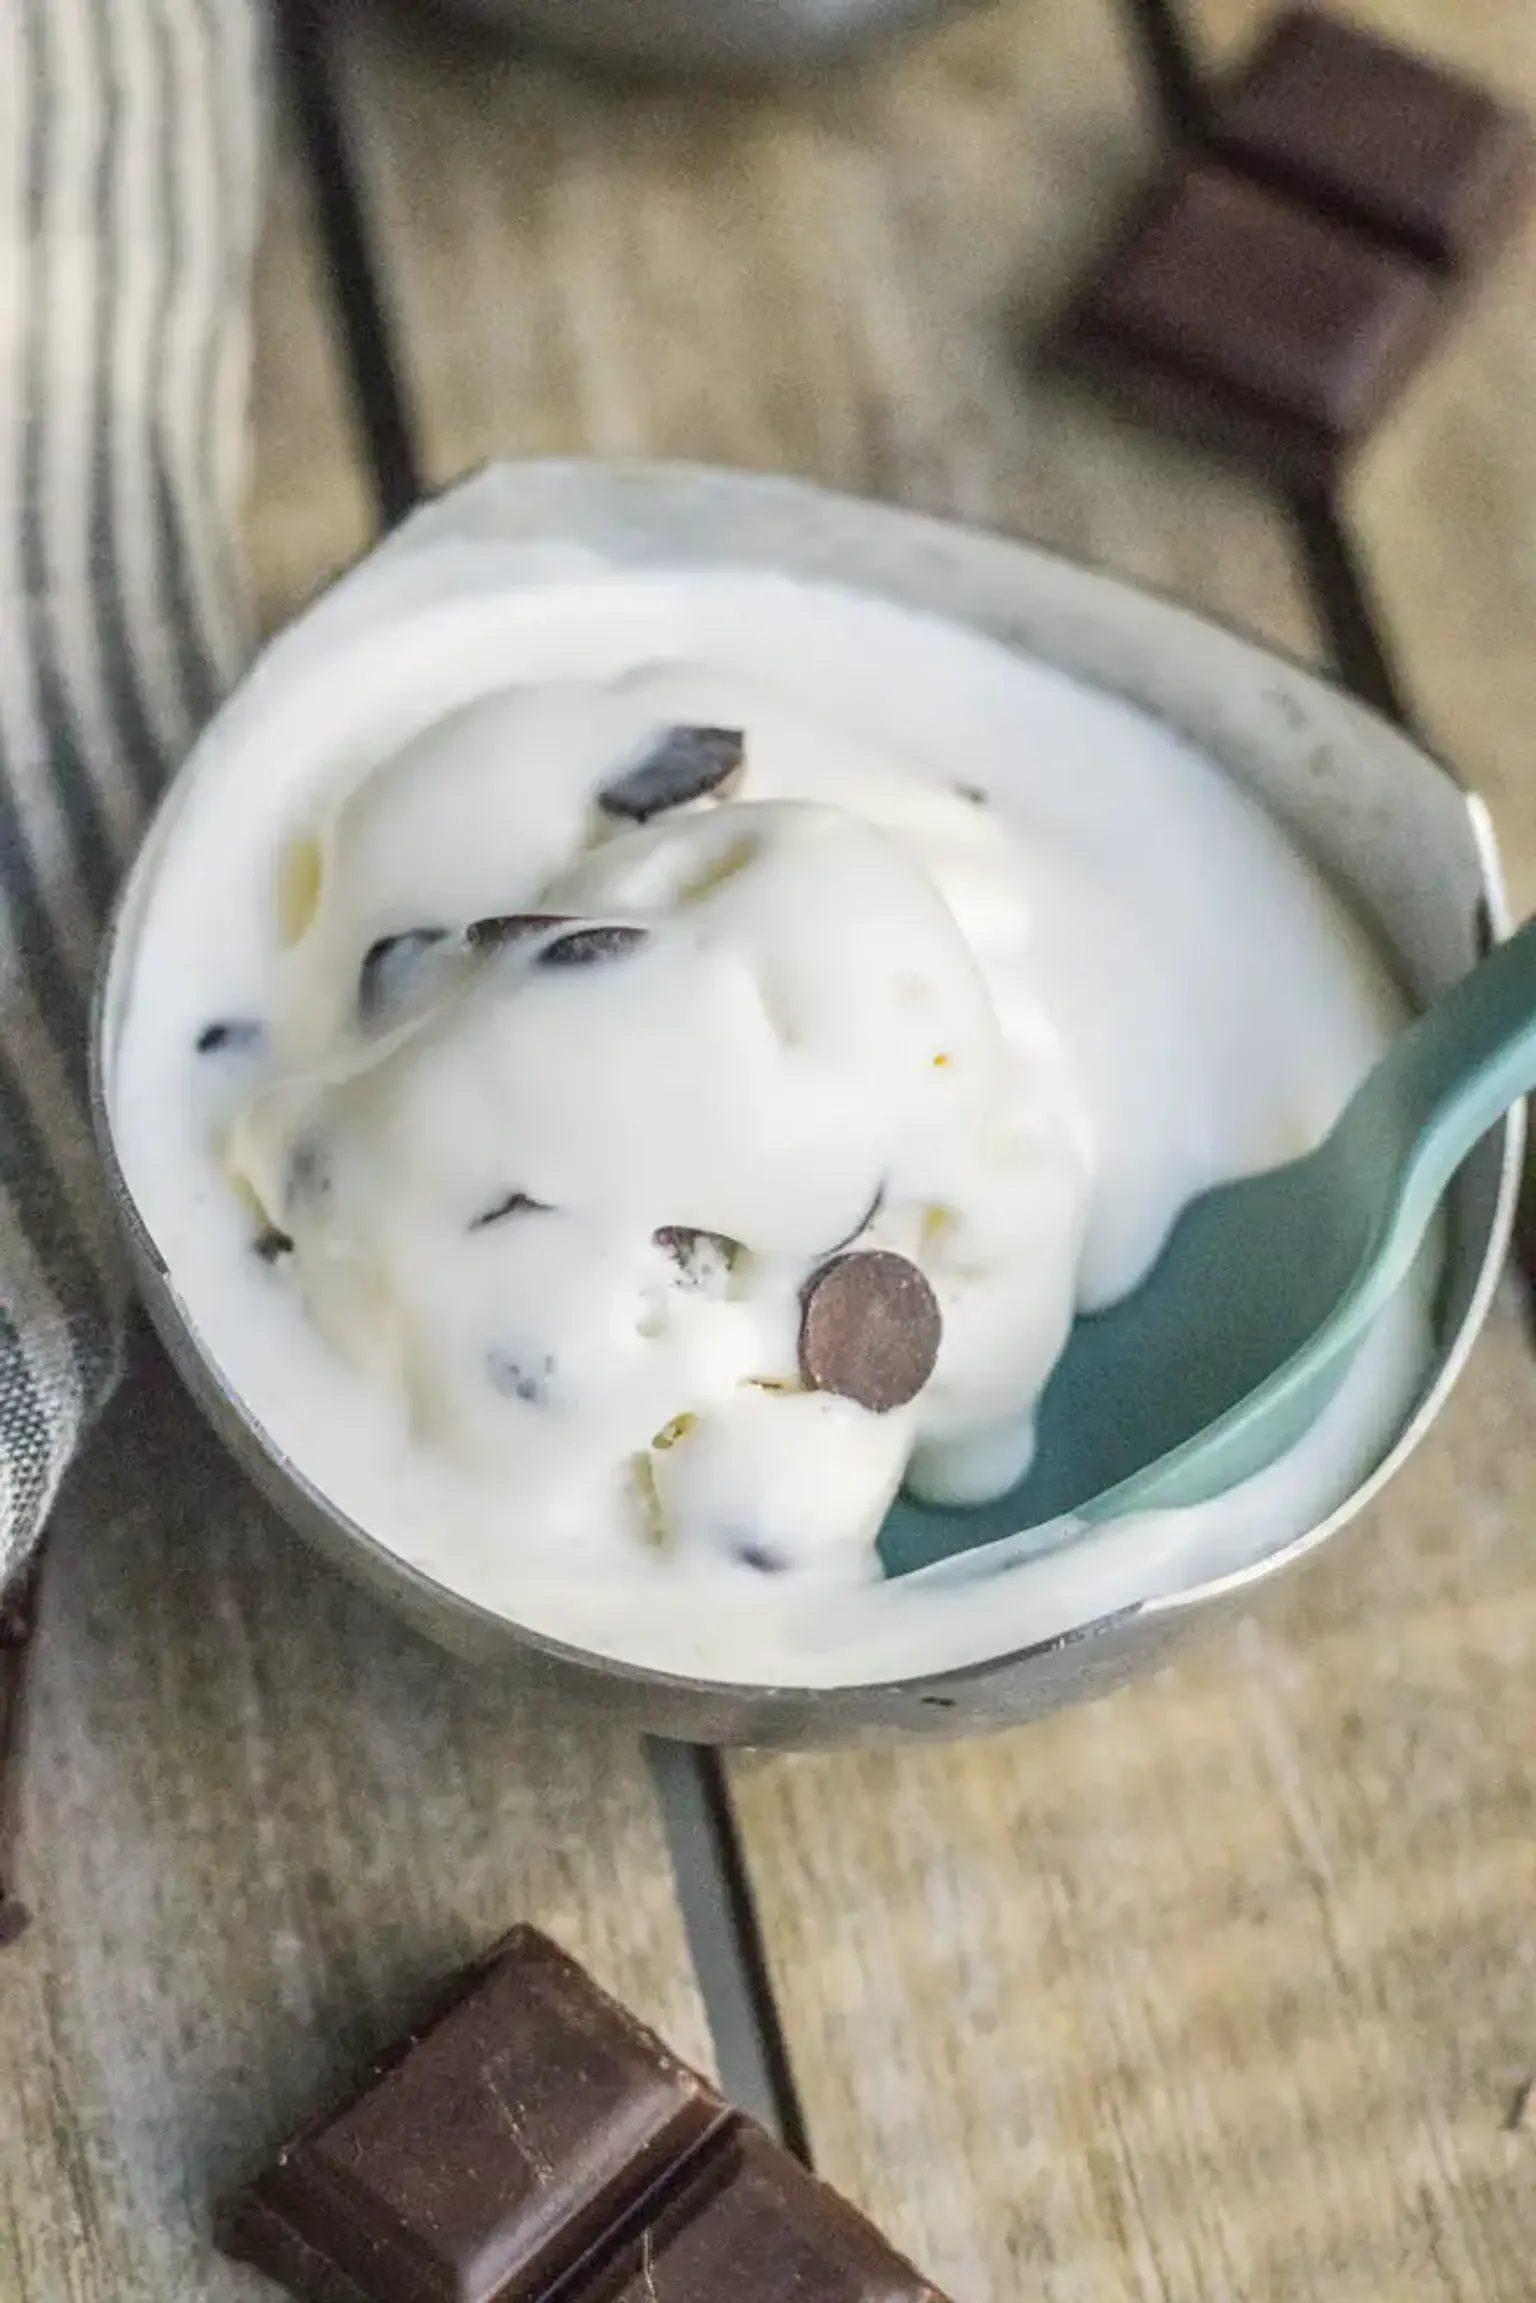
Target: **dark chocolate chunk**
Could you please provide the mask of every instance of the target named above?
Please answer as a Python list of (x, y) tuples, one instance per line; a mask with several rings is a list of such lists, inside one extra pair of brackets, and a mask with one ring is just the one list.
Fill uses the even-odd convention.
[(263, 1263), (274, 1264), (293, 1251), (295, 1243), (292, 1236), (275, 1226), (268, 1225), (259, 1232), (253, 1244), (253, 1252)]
[(441, 928), (430, 927), (408, 930), (377, 939), (368, 949), (360, 969), (357, 999), (359, 1017), (366, 1023), (373, 1023), (393, 1013), (407, 996), (425, 955), (446, 941), (448, 932)]
[(505, 1195), (471, 1220), (468, 1229), (472, 1232), (490, 1228), (515, 1215), (526, 1213), (549, 1212), (548, 1205), (520, 1191), (514, 1191)]
[(756, 1572), (764, 1574), (778, 1574), (787, 1571), (791, 1563), (787, 1554), (779, 1548), (759, 1538), (739, 1538), (730, 1540), (729, 1548), (733, 1557)]
[(263, 1025), (252, 1018), (211, 1022), (201, 1031), (195, 1043), (198, 1054), (249, 1052), (260, 1045), (264, 1037)]
[(799, 1358), (802, 1378), (808, 1388), (845, 1396), (877, 1414), (904, 1406), (919, 1394), (934, 1370), (942, 1337), (942, 1316), (925, 1274), (906, 1258), (884, 1249), (840, 1255), (817, 1270), (803, 1292)]
[(626, 2241), (573, 2295), (570, 2303), (943, 2303), (942, 2297), (860, 2214), (760, 2132), (743, 2121), (704, 2158), (694, 2177), (640, 2233)]
[(35, 1656), (37, 1607), (43, 1562), (41, 1554), (0, 1597), (0, 1948), (16, 1941), (30, 1925), (30, 1913), (17, 1890), (21, 1838), (22, 1796), (32, 1671)]
[(715, 2092), (542, 1937), (523, 1927), (456, 1986), (447, 2006), (381, 2062), (340, 2108), (298, 2136), (252, 2185), (220, 2204), (214, 2225), (218, 2246), (281, 2281), (309, 2303), (532, 2303), (586, 2267), (724, 2127), (729, 2115)]
[(640, 762), (600, 790), (599, 806), (607, 815), (641, 824), (659, 814), (709, 796), (723, 797), (739, 783), (746, 759), (743, 731), (713, 727), (682, 725), (666, 730)]
[(1214, 108), (1207, 135), (1230, 164), (1445, 271), (1467, 273), (1489, 257), (1521, 213), (1532, 186), (1533, 137), (1521, 114), (1448, 69), (1309, 6), (1284, 12), (1268, 29), (1255, 54)]
[(513, 914), (488, 917), (473, 922), (466, 931), (466, 942), (476, 949), (500, 949), (566, 924), (570, 915)]
[(701, 1290), (721, 1287), (742, 1252), (741, 1244), (722, 1234), (685, 1226), (669, 1225), (658, 1228), (653, 1235), (654, 1244), (671, 1260), (679, 1286)]
[(1348, 452), (1378, 420), (1447, 317), (1445, 293), (1429, 268), (1286, 197), (1211, 164), (1195, 160), (1157, 196), (1067, 320), (1062, 351), (1153, 417), (1263, 467), (1271, 476), (1312, 491), (1332, 485)]
[(630, 954), (649, 940), (649, 931), (639, 926), (620, 924), (601, 924), (578, 929), (551, 942), (538, 954), (538, 965), (547, 968), (573, 968), (604, 963)]
[(301, 2132), (254, 2182), (221, 2203), (214, 2218), (217, 2245), (283, 2284), (303, 2303), (943, 2303), (943, 2298), (858, 2214), (738, 2114), (543, 1937), (521, 1927), (452, 1989), (443, 2006), (378, 2063), (338, 2108)]

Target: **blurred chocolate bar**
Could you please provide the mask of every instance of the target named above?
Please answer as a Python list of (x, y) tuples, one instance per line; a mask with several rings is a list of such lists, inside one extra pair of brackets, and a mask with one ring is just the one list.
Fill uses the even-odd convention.
[(1525, 120), (1456, 76), (1309, 7), (1282, 14), (1238, 77), (1214, 101), (1199, 140), (1145, 204), (1069, 312), (1059, 342), (1064, 356), (1148, 416), (1260, 467), (1272, 478), (1313, 493), (1327, 492), (1446, 327), (1529, 201), (1534, 182), (1532, 134)]
[(1466, 79), (1315, 8), (1301, 6), (1278, 17), (1241, 74), (1218, 100), (1209, 130), (1210, 141), (1230, 164), (1446, 273), (1481, 267), (1522, 214), (1531, 192), (1536, 146), (1525, 118)]
[(306, 2303), (813, 2303), (943, 2303), (943, 2299), (863, 2218), (777, 2147), (535, 1930), (521, 1927), (453, 1987), (433, 2015), (373, 2068), (345, 2100), (285, 2147), (264, 2174), (218, 2207), (214, 2234), (222, 2250), (266, 2273)]

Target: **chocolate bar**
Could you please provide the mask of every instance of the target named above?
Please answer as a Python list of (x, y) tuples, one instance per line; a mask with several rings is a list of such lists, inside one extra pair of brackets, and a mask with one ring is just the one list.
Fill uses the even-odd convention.
[(1352, 444), (1374, 426), (1440, 326), (1440, 295), (1434, 277), (1417, 262), (1212, 163), (1195, 160), (1153, 200), (1091, 288), (1071, 321), (1067, 348), (1074, 362), (1135, 401), (1140, 410), (1306, 489), (1326, 488)]
[(1144, 413), (1314, 495), (1332, 491), (1346, 462), (1444, 331), (1527, 201), (1536, 177), (1529, 125), (1464, 80), (1308, 7), (1283, 15), (1201, 125), (1200, 147), (1183, 156), (1070, 310), (1057, 339), (1062, 355)]
[(1218, 100), (1208, 127), (1208, 139), (1229, 164), (1445, 272), (1467, 271), (1485, 261), (1519, 214), (1531, 190), (1536, 143), (1524, 117), (1467, 80), (1313, 7), (1300, 7), (1278, 16), (1244, 70)]
[(11, 1591), (0, 1596), (0, 1948), (15, 1941), (30, 1924), (30, 1913), (16, 1890), (20, 1833), (21, 1789), (25, 1743), (27, 1701), (41, 1571), (38, 1560)]
[(428, 2021), (387, 2054), (341, 2102), (285, 2147), (266, 2171), (216, 2209), (215, 2238), (222, 2251), (267, 2273), (305, 2303), (725, 2303), (943, 2303), (943, 2299), (859, 2214), (800, 2167), (534, 1929), (522, 1927), (456, 1983)]

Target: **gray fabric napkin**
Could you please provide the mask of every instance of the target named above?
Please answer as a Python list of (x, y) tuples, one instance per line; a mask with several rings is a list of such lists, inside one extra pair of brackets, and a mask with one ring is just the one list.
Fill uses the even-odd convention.
[(34, 1546), (66, 1465), (117, 1375), (126, 1282), (84, 1108), (85, 1033), (96, 941), (151, 802), (237, 669), (247, 641), (238, 547), (245, 437), (248, 291), (256, 226), (259, 128), (257, 0), (0, 0), (0, 1589)]

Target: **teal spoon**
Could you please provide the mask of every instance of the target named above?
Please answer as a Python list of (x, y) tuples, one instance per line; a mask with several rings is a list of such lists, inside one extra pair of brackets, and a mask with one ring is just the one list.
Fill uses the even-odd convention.
[(1400, 1034), (1317, 1150), (1282, 1167), (1211, 1190), (1185, 1208), (1149, 1278), (1117, 1306), (1077, 1320), (1040, 1404), (1035, 1463), (1008, 1495), (972, 1512), (939, 1512), (904, 1500), (888, 1515), (878, 1546), (888, 1577), (948, 1564), (986, 1571), (1124, 1514), (1204, 1503), (1261, 1471), (1301, 1440), (1338, 1388), (1375, 1320), (1411, 1268), (1444, 1191), (1467, 1154), (1514, 1102), (1536, 1088), (1536, 919), (1493, 950), (1439, 1002)]

